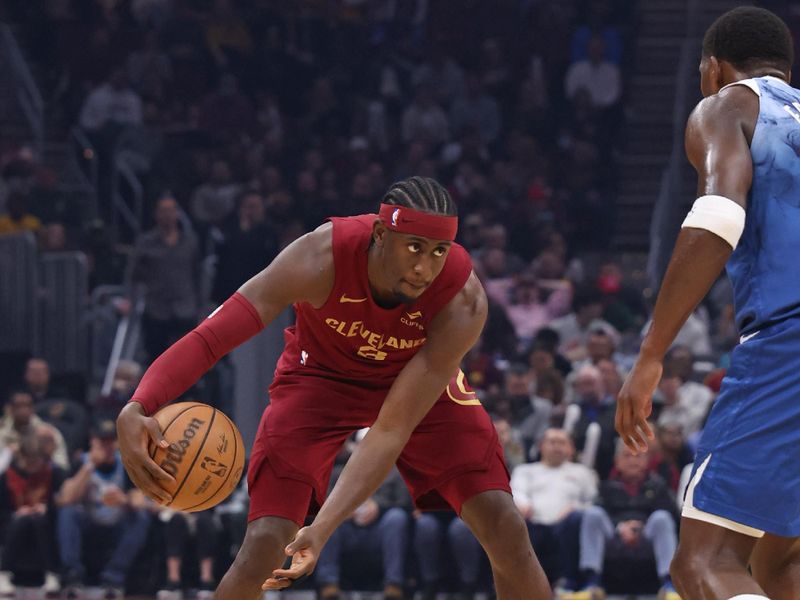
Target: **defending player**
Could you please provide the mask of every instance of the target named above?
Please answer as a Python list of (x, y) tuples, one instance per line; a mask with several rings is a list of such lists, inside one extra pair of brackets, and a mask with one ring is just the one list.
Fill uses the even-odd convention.
[[(413, 177), (393, 185), (381, 203), (380, 214), (334, 219), (294, 242), (218, 310), (155, 361), (118, 419), (121, 452), (132, 480), (142, 489), (167, 499), (157, 482), (167, 477), (146, 454), (147, 439), (162, 440), (154, 419), (147, 416), (188, 388), (223, 355), (258, 332), (291, 303), (297, 312), (296, 326), (290, 327), (251, 455), (248, 477), (251, 503), (246, 539), (235, 561), (217, 589), (217, 600), (255, 599), (263, 589), (281, 589), (313, 569), (322, 547), (336, 527), (378, 487), (396, 461), (418, 506), (431, 509), (452, 506), (468, 524), (489, 555), (499, 598), (507, 600), (549, 599), (550, 589), (531, 547), (524, 523), (512, 501), (501, 449), (491, 421), (465, 383), (458, 364), (482, 331), (487, 311), (486, 297), (465, 250), (453, 242), (457, 227), (456, 209), (447, 191), (432, 179)], [(325, 493), (335, 455), (350, 433), (367, 425), (372, 427), (349, 461), (327, 501)], [(322, 506), (312, 525), (299, 530), (310, 507)], [(286, 554), (293, 555), (291, 570), (280, 570)]]
[[(800, 599), (800, 564), (794, 540), (800, 532), (800, 248), (800, 91), (787, 85), (794, 57), (790, 31), (777, 16), (763, 9), (742, 6), (723, 15), (706, 31), (700, 68), (703, 97), (688, 121), (685, 140), (687, 155), (699, 175), (699, 196), (684, 222), (655, 307), (653, 323), (644, 340), (638, 360), (619, 394), (616, 429), (632, 449), (645, 447), (652, 434), (645, 420), (651, 411), (651, 398), (661, 376), (663, 357), (688, 315), (709, 289), (726, 263), (734, 291), (736, 321), (742, 337), (702, 436), (684, 506), (679, 547), (672, 565), (673, 582), (683, 598), (694, 599)], [(749, 561), (753, 567), (753, 578), (747, 572)]]

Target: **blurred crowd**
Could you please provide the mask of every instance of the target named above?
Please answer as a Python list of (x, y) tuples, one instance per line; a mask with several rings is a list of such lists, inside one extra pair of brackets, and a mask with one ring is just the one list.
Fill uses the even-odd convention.
[[(651, 298), (640, 269), (608, 251), (614, 222), (618, 159), (625, 142), (626, 81), (636, 46), (636, 0), (463, 0), (288, 1), (270, 0), (52, 0), (36, 4), (19, 0), (5, 8), (39, 68), (49, 107), (88, 139), (83, 158), (96, 162), (97, 209), (85, 220), (57, 198), (58, 178), (27, 145), (0, 140), (0, 236), (33, 230), (42, 253), (81, 250), (89, 260), (91, 288), (114, 283), (146, 298), (138, 360), (120, 363), (110, 395), (86, 393), (92, 386), (59, 386), (43, 359), (31, 358), (8, 394), (0, 432), (0, 509), (6, 549), (24, 546), (27, 552), (2, 552), (0, 598), (37, 568), (46, 591), (98, 583), (112, 599), (131, 586), (173, 600), (190, 587), (206, 598), (241, 542), (246, 504), (245, 490), (214, 511), (189, 517), (158, 508), (133, 489), (123, 472), (114, 439), (113, 421), (149, 362), (299, 236), (330, 216), (373, 212), (391, 182), (415, 174), (439, 179), (455, 198), (460, 213), (459, 242), (468, 249), (491, 302), (486, 331), (462, 365), (502, 438), (516, 503), (530, 525), (531, 539), (559, 596), (566, 599), (593, 587), (657, 589), (669, 585), (667, 566), (675, 547), (680, 487), (736, 337), (729, 289), (723, 279), (689, 320), (670, 353), (654, 404), (655, 442), (647, 455), (633, 456), (615, 440), (614, 402), (647, 325)], [(325, 600), (371, 584), (364, 557), (379, 558), (374, 579), (387, 598), (399, 598), (416, 588), (428, 599), (444, 589), (468, 599), (488, 581), (485, 557), (465, 525), (452, 514), (418, 514), (395, 476), (338, 531), (325, 551), (313, 583)], [(121, 156), (133, 157), (144, 200), (137, 228), (113, 227), (113, 196), (127, 197), (114, 174)], [(99, 534), (104, 550), (84, 539)], [(199, 531), (198, 544), (184, 543)]]

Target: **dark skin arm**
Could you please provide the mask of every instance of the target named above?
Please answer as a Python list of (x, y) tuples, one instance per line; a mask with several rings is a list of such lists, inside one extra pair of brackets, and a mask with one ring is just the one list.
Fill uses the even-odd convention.
[(477, 340), (485, 322), (487, 313), (487, 301), (483, 288), (473, 272), (462, 291), (433, 319), (427, 342), (403, 369), (392, 385), (376, 421), (349, 460), (330, 495), (311, 526), (301, 529), (285, 552), (293, 557), (291, 568), (274, 570), (273, 576), (264, 583), (263, 589), (282, 589), (291, 585), (292, 581), (313, 571), (322, 548), (335, 529), (382, 484), (416, 427), (438, 399), (451, 379), (458, 371), (462, 358)]
[[(306, 301), (317, 307), (322, 307), (333, 287), (334, 275), (332, 248), (332, 225), (326, 224), (295, 241), (282, 251), (268, 267), (245, 283), (238, 291), (257, 309), (263, 324), (268, 325), (286, 308), (296, 302)], [(156, 419), (144, 415), (142, 406), (137, 402), (130, 402), (122, 410), (117, 421), (117, 426), (120, 450), (127, 473), (134, 484), (151, 497), (167, 502), (172, 499), (159, 482), (170, 482), (174, 479), (151, 459), (148, 453), (148, 441), (167, 447)]]
[[(635, 453), (646, 450), (648, 439), (654, 439), (647, 421), (652, 409), (652, 396), (662, 375), (664, 356), (688, 317), (706, 294), (723, 269), (733, 249), (724, 239), (705, 229), (683, 228), (678, 238), (654, 308), (652, 324), (645, 337), (637, 361), (621, 389), (617, 402), (616, 428), (626, 445)], [(689, 118), (685, 136), (687, 157), (698, 173), (698, 196), (715, 194), (726, 197), (746, 209), (747, 198), (752, 182), (752, 160), (749, 147), (759, 110), (758, 96), (744, 86), (736, 85), (700, 102)]]

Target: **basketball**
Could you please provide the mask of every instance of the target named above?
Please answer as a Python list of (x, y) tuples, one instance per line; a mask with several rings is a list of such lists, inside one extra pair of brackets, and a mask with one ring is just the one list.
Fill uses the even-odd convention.
[(218, 504), (228, 497), (236, 487), (242, 475), (245, 456), (245, 451), (241, 435), (235, 424), (222, 412), (208, 405), (195, 402), (184, 402), (169, 404), (153, 415), (170, 447), (164, 450), (150, 442), (149, 454), (160, 467), (175, 478), (175, 484), (164, 488), (174, 497), (167, 507), (186, 512), (202, 511)]

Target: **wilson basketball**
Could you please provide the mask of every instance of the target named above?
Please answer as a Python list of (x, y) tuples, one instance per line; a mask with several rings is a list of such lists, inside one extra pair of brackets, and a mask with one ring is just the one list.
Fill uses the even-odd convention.
[(170, 443), (170, 448), (164, 450), (151, 442), (149, 450), (154, 461), (175, 478), (175, 485), (163, 487), (174, 497), (167, 506), (179, 511), (194, 512), (211, 508), (226, 499), (237, 486), (242, 474), (245, 456), (245, 451), (241, 435), (234, 423), (222, 412), (208, 405), (195, 402), (169, 404), (153, 415), (158, 422), (165, 439)]

